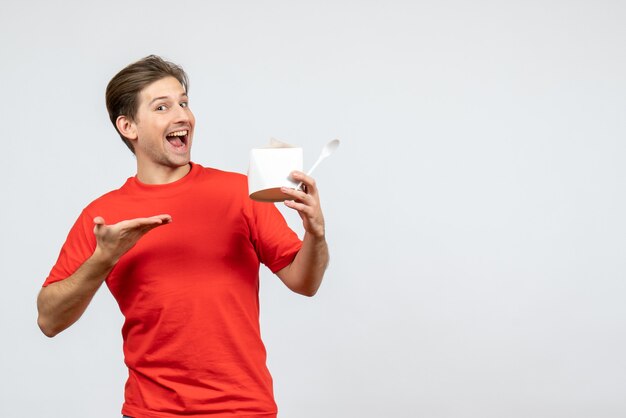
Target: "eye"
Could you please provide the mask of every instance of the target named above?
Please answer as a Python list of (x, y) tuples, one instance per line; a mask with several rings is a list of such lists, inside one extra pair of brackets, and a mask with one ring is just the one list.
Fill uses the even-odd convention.
[(159, 105), (155, 110), (159, 111), (163, 111), (167, 110), (167, 106), (165, 105)]
[(181, 102), (180, 105), (181, 107), (186, 108), (188, 107), (188, 102)]

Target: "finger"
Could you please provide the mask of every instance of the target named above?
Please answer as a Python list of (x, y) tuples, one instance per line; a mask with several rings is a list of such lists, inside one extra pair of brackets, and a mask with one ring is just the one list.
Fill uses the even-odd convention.
[(119, 222), (117, 225), (122, 228), (129, 228), (133, 229), (136, 228), (140, 228), (144, 226), (156, 226), (169, 223), (172, 219), (170, 215), (158, 215), (150, 217), (142, 218), (137, 218), (129, 220)]
[(291, 198), (291, 200), (305, 201), (306, 200), (311, 199), (311, 198), (307, 193), (291, 188), (285, 187), (281, 187), (281, 192), (282, 192)]
[(158, 219), (164, 224), (166, 224), (172, 222), (172, 218), (170, 215), (166, 214), (160, 214), (162, 215), (157, 215), (149, 218), (152, 219)]
[(143, 227), (147, 230), (151, 230), (160, 226), (166, 225), (172, 222), (172, 220), (171, 216), (167, 215), (159, 215), (159, 216), (148, 218), (148, 219), (153, 222), (145, 223), (144, 222)]
[(297, 211), (301, 214), (308, 217), (312, 217), (313, 215), (313, 208), (307, 204), (292, 200), (285, 200), (284, 203), (287, 207), (291, 208)]
[(306, 186), (307, 194), (317, 194), (317, 189), (315, 180), (313, 177), (309, 176), (304, 173), (300, 171), (292, 171), (291, 176), (295, 181), (304, 183), (302, 184)]
[(100, 216), (98, 216), (93, 219), (94, 224), (94, 228), (93, 230), (94, 234), (97, 234), (100, 229), (104, 226), (105, 226), (105, 219)]
[(130, 233), (134, 232), (142, 234), (142, 235), (151, 230), (155, 228), (163, 225), (163, 222), (156, 220), (158, 221), (146, 222), (139, 222), (126, 225), (121, 227), (121, 231), (125, 231), (126, 233)]

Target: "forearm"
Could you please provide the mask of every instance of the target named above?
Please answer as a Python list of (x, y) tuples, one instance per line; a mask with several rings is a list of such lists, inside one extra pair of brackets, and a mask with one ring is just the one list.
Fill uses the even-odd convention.
[(43, 333), (48, 337), (52, 337), (64, 330), (77, 321), (84, 312), (95, 294), (115, 264), (101, 255), (97, 251), (80, 266), (75, 273), (62, 281), (53, 283), (41, 289), (37, 300), (38, 314), (38, 324)]
[(329, 261), (329, 256), (328, 247), (324, 236), (315, 236), (306, 232), (303, 240), (303, 244), (292, 263), (286, 268), (279, 273), (279, 276), (288, 287), (293, 291), (302, 295), (311, 296), (315, 295), (320, 286)]
[(94, 232), (97, 244), (94, 253), (70, 276), (62, 281), (51, 284), (40, 291), (37, 302), (39, 315), (38, 324), (44, 334), (51, 337), (64, 330), (78, 320), (85, 310), (96, 292), (120, 258), (135, 245), (140, 238), (153, 229), (171, 222), (171, 215), (163, 214), (145, 218), (139, 218), (121, 221), (112, 225), (107, 225), (101, 216), (94, 218)]

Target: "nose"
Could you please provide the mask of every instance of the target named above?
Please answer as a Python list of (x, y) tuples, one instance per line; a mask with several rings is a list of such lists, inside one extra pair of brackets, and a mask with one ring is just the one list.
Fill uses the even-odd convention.
[(175, 119), (176, 123), (184, 123), (188, 124), (192, 123), (194, 117), (191, 111), (188, 107), (177, 106), (177, 109), (175, 115)]

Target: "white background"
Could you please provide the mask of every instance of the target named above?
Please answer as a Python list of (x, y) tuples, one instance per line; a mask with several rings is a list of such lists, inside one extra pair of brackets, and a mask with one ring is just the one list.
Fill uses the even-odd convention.
[[(105, 85), (120, 68), (152, 52), (182, 65), (191, 77), (191, 106), (197, 119), (193, 159), (204, 165), (245, 173), (250, 148), (265, 144), (271, 135), (305, 148), (305, 167), (313, 163), (324, 143), (336, 137), (343, 141), (339, 150), (317, 171), (333, 260), (319, 294), (311, 300), (291, 293), (263, 267), (262, 276), (262, 327), (281, 417), (426, 417), (431, 418), (495, 417), (626, 417), (626, 197), (626, 3), (617, 0), (581, 1), (227, 1), (1, 1), (0, 10), (2, 178), (0, 291), (0, 417), (119, 417), (126, 374), (121, 355), (121, 314), (105, 286), (79, 322), (52, 340), (42, 336), (36, 325), (36, 295), (81, 207), (134, 174), (134, 160), (109, 123), (104, 103)], [(299, 219), (288, 212), (288, 221), (300, 232)]]

